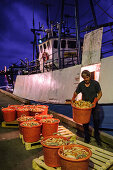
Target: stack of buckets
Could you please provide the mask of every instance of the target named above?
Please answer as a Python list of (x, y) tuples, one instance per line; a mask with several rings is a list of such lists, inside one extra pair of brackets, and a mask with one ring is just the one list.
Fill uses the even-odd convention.
[(9, 105), (8, 107), (4, 108), (2, 108), (3, 118), (5, 122), (10, 122), (14, 121), (18, 118), (24, 115), (27, 116), (35, 116), (36, 113), (40, 114), (44, 114), (44, 115), (48, 113), (48, 106), (46, 105)]
[[(71, 144), (67, 143), (67, 145), (51, 145), (53, 144), (49, 145), (45, 144), (45, 141), (52, 138), (54, 139), (59, 138), (69, 141), (69, 139), (65, 137), (56, 135), (51, 136), (46, 137), (40, 141), (42, 142), (41, 143), (43, 147), (44, 161), (47, 166), (54, 167), (61, 167), (61, 170), (68, 170), (72, 169), (77, 170), (88, 170), (89, 162), (89, 158), (91, 157), (92, 153), (90, 149), (84, 146), (75, 144)], [(70, 157), (63, 156), (62, 154), (63, 150), (67, 149), (71, 149), (70, 150), (74, 147), (78, 147), (79, 150), (82, 149), (88, 152), (88, 155), (85, 157), (79, 159), (75, 159)]]
[[(42, 120), (43, 119), (52, 119), (53, 115), (49, 115), (48, 112), (48, 107), (44, 105), (43, 104), (41, 108), (41, 105), (38, 105), (33, 108), (30, 108), (30, 116), (35, 118), (33, 119), (35, 120), (27, 120), (30, 122), (26, 123), (25, 121), (20, 123), (21, 134), (23, 135), (23, 138), (25, 142), (31, 143), (39, 141), (42, 135), (44, 137), (45, 134), (48, 135), (50, 134), (51, 135), (58, 132), (58, 125), (57, 123), (57, 128), (52, 127), (47, 123), (43, 123)], [(18, 121), (20, 120), (18, 119), (17, 119)], [(54, 127), (56, 125), (55, 123)], [(49, 127), (47, 126), (49, 125)]]
[[(20, 134), (23, 135), (23, 138), (25, 142), (32, 143), (39, 141), (41, 138), (41, 134), (44, 138), (40, 141), (43, 146), (44, 160), (45, 164), (51, 167), (61, 167), (62, 170), (69, 170), (74, 168), (75, 169), (87, 170), (88, 169), (89, 159), (91, 155), (91, 151), (86, 147), (79, 145), (77, 146), (81, 148), (83, 148), (89, 152), (89, 155), (85, 158), (78, 160), (63, 157), (61, 153), (62, 153), (62, 147), (65, 148), (70, 148), (76, 146), (76, 144), (71, 145), (57, 146), (48, 146), (43, 144), (43, 141), (49, 138), (66, 138), (62, 136), (54, 135), (54, 133), (57, 133), (60, 120), (58, 119), (54, 119), (53, 116), (48, 114), (48, 106), (44, 105), (11, 105), (6, 108), (2, 108), (2, 110), (4, 121), (9, 122), (16, 120), (19, 122), (19, 126)], [(42, 120), (44, 119), (49, 119), (54, 120), (54, 123), (51, 122), (53, 121), (47, 122)]]
[[(60, 121), (53, 123), (49, 123), (43, 122), (40, 120), (45, 119), (54, 119), (53, 116), (48, 114), (48, 106), (46, 105), (10, 105), (6, 108), (2, 108), (3, 117), (5, 122), (12, 122), (16, 120), (18, 121), (19, 125), (20, 134), (23, 135), (23, 138), (25, 142), (31, 143), (39, 141), (41, 136), (45, 137), (49, 135), (53, 135), (53, 133), (57, 133), (58, 131), (58, 126)], [(30, 123), (27, 123), (28, 122)]]

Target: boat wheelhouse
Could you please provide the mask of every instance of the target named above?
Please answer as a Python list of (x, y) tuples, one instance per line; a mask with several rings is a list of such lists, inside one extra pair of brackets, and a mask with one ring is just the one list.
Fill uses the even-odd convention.
[[(40, 66), (40, 70), (44, 72), (48, 71), (53, 70), (59, 69), (59, 60), (60, 60), (61, 64), (61, 68), (64, 68), (78, 64), (77, 63), (78, 57), (77, 53), (78, 51), (76, 47), (76, 38), (74, 37), (62, 37), (60, 41), (60, 59), (59, 59), (58, 52), (58, 44), (59, 42), (58, 37), (51, 37), (44, 41), (43, 42), (40, 38), (39, 49), (39, 56)], [(81, 45), (83, 44), (83, 40), (81, 38)]]

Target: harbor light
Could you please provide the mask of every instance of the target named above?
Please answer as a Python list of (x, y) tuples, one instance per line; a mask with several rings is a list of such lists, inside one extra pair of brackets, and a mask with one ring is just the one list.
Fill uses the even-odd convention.
[(42, 42), (42, 40), (40, 39), (38, 41), (40, 45)]
[(7, 71), (7, 67), (5, 65), (4, 69), (5, 73)]

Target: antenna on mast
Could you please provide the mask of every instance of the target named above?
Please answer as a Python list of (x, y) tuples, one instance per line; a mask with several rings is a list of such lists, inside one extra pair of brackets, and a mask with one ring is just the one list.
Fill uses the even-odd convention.
[(36, 58), (38, 58), (38, 54), (37, 41), (36, 32), (35, 25), (34, 12), (34, 5), (33, 8), (33, 29), (31, 31), (33, 32), (34, 36), (34, 41), (32, 42), (33, 44), (33, 61), (35, 57), (34, 58), (35, 52), (35, 47), (36, 49)]
[(47, 26), (49, 29), (49, 6), (50, 6), (52, 5), (46, 2), (41, 2), (40, 4), (44, 5), (46, 8), (47, 15), (46, 16), (46, 20)]
[(33, 29), (35, 29), (35, 25), (34, 16), (34, 6), (33, 8)]

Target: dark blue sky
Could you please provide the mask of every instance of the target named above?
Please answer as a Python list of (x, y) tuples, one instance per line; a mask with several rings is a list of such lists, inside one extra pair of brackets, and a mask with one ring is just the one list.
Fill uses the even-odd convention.
[[(34, 9), (35, 23), (35, 27), (38, 28), (38, 24), (40, 20), (40, 23), (46, 25), (46, 7), (43, 5), (39, 3), (42, 2), (46, 2), (43, 0), (1, 0), (0, 3), (0, 70), (4, 69), (5, 64), (8, 68), (11, 64), (18, 62), (21, 59), (29, 58), (27, 59), (32, 60), (32, 44), (29, 42), (33, 41), (33, 34), (30, 30), (33, 26), (33, 7)], [(96, 15), (98, 23), (99, 24), (105, 23), (108, 22), (113, 22), (113, 0), (93, 0), (93, 2), (95, 6)], [(80, 21), (81, 29), (84, 28), (84, 23), (87, 23), (87, 25), (91, 25), (93, 26), (92, 16), (90, 7), (89, 2), (89, 0), (79, 0)], [(60, 17), (61, 0), (45, 0), (51, 4), (51, 5), (49, 9), (49, 20), (54, 20), (55, 22), (59, 21)], [(64, 12), (66, 14), (70, 14), (68, 15), (74, 16), (74, 6), (65, 5)], [(75, 27), (75, 21), (73, 17), (69, 22), (70, 27)], [(65, 3), (69, 3), (74, 4), (74, 0), (65, 0)], [(86, 22), (91, 21), (90, 24)]]
[[(33, 26), (33, 1), (31, 0), (25, 0), (27, 1), (19, 0), (1, 0), (0, 3), (0, 49), (0, 69), (4, 69), (5, 64), (7, 67), (12, 64), (15, 63), (21, 59), (25, 59), (27, 56), (30, 60), (32, 57), (32, 44), (30, 43), (33, 39), (33, 35), (31, 31), (30, 30)], [(35, 25), (38, 26), (38, 20), (43, 22), (44, 13), (42, 16), (42, 12), (39, 7), (39, 10), (38, 7), (38, 3), (35, 3), (34, 1), (35, 11), (35, 21), (36, 19)], [(37, 11), (36, 9), (37, 6)]]

